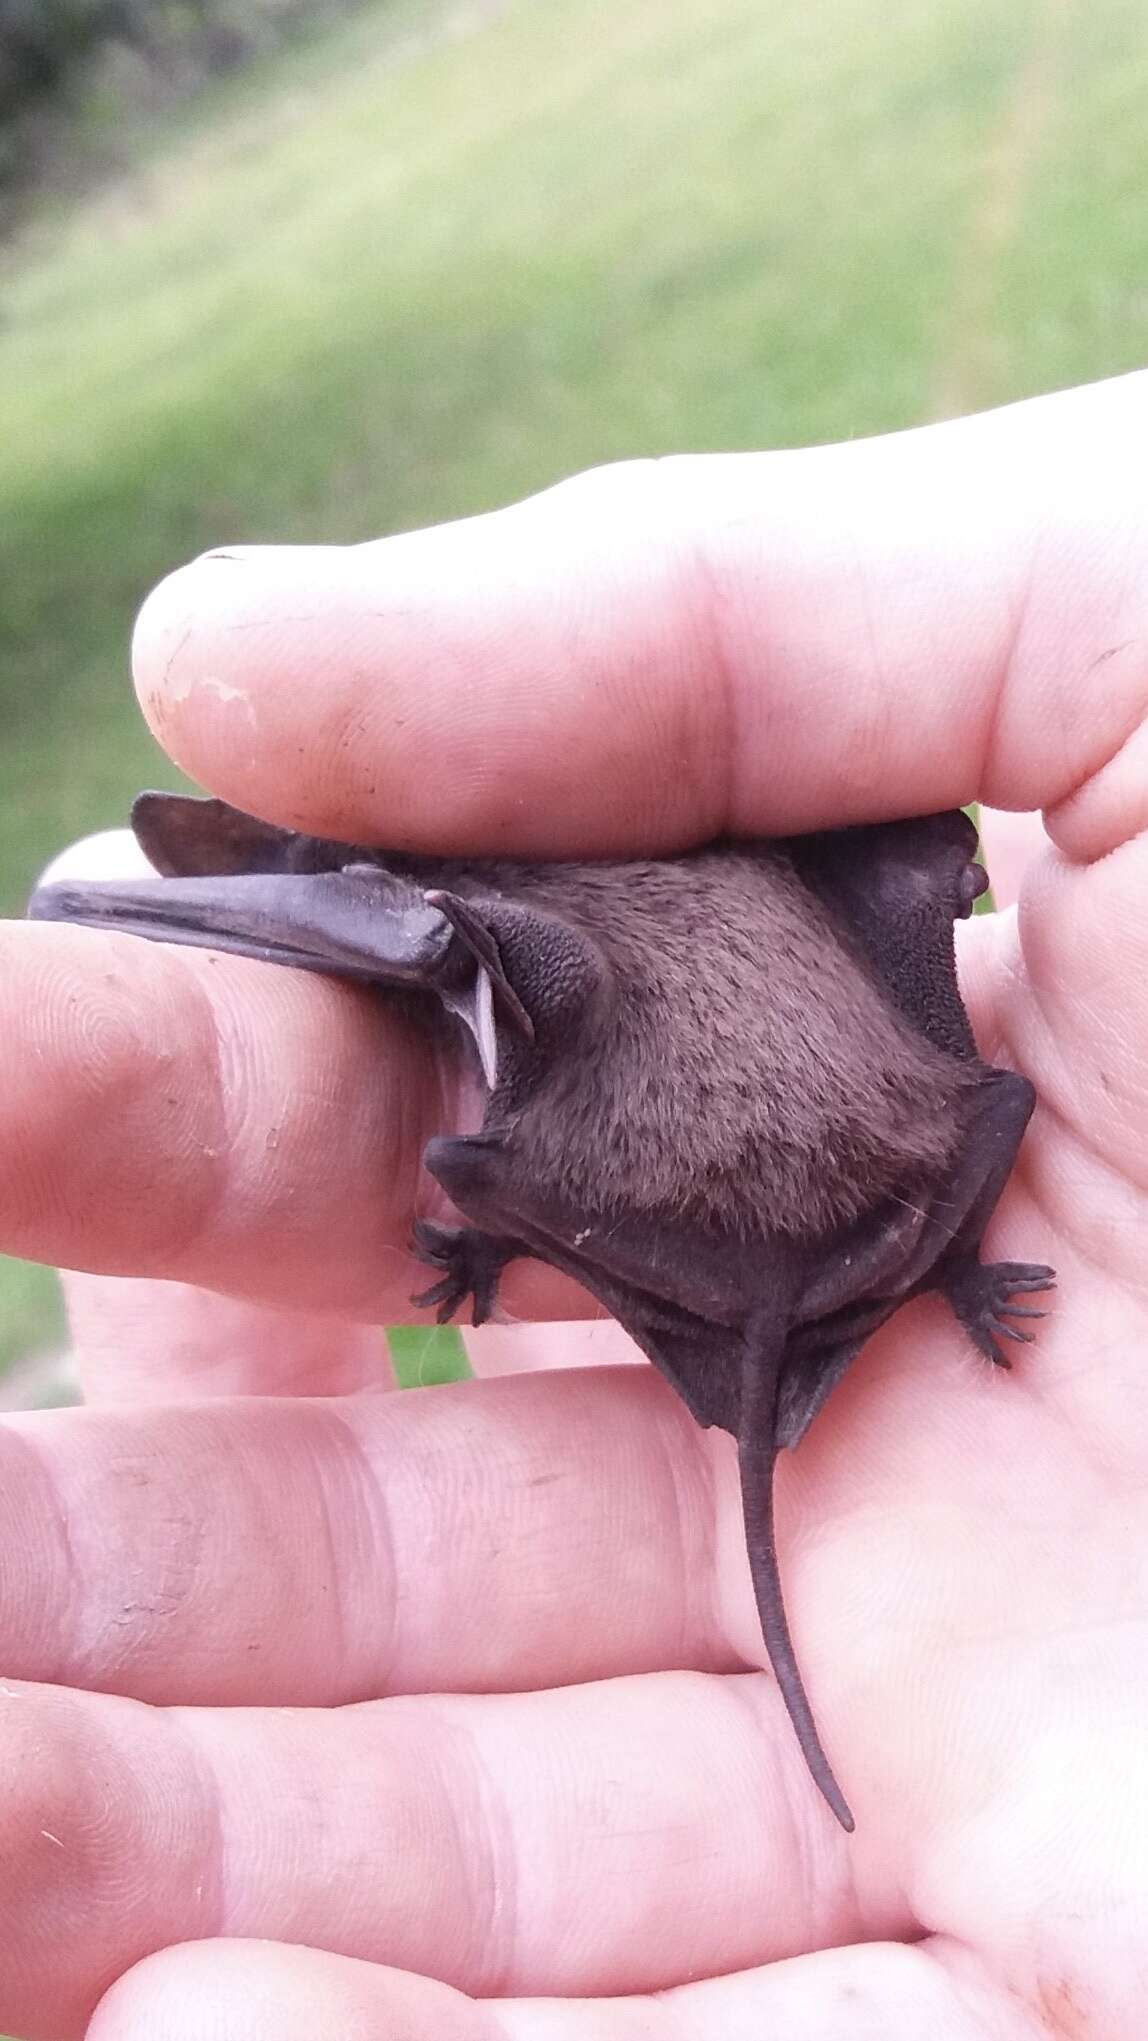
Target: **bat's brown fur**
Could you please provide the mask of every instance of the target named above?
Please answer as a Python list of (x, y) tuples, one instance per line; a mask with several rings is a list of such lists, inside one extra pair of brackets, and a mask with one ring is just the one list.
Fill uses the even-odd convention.
[(537, 1049), (521, 1052), (492, 1114), (557, 1194), (583, 1206), (595, 1185), (601, 1209), (684, 1214), (742, 1235), (781, 1230), (804, 1239), (853, 1219), (887, 1193), (913, 1197), (943, 1174), (957, 1145), (967, 1068), (926, 1040), (898, 1014), (782, 850), (743, 844), (655, 862), (536, 864), (386, 861), (420, 879), (478, 899), (519, 901), (581, 932), (602, 963), (595, 987), (569, 965), (557, 939), (550, 956), (535, 924), (516, 955), (512, 927), (499, 939), (507, 969), (536, 1024)]

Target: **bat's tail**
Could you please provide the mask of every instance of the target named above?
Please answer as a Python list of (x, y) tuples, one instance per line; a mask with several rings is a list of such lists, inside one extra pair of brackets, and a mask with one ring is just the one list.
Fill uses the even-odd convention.
[(775, 1462), (776, 1372), (760, 1366), (760, 1356), (751, 1356), (745, 1374), (738, 1446), (744, 1519), (751, 1574), (765, 1645), (776, 1680), (812, 1778), (841, 1826), (851, 1834), (856, 1824), (822, 1746), (796, 1658), (783, 1601), (774, 1532), (773, 1494)]

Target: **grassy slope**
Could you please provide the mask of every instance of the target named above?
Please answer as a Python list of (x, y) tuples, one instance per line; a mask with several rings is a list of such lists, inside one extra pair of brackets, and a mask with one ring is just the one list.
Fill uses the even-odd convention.
[[(136, 784), (171, 778), (136, 721), (125, 676), (130, 617), (149, 584), (195, 549), (226, 539), (350, 539), (487, 506), (590, 462), (654, 450), (786, 443), (860, 433), (1137, 364), (1148, 351), (1144, 190), (1148, 21), (1138, 0), (794, 0), (524, 0), (439, 33), (433, 8), (392, 4), (226, 95), (127, 181), (0, 259), (0, 904), (15, 904), (41, 860), (66, 836), (119, 817)], [(0, 1349), (25, 1343), (45, 1310), (43, 1283), (17, 1270), (0, 1293)]]

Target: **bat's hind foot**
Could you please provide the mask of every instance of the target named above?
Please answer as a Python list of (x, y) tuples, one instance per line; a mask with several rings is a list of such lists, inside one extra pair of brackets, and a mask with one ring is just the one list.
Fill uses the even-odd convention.
[(1047, 1266), (1012, 1263), (983, 1264), (972, 1255), (952, 1258), (944, 1267), (940, 1283), (958, 1318), (980, 1352), (997, 1366), (1006, 1367), (1012, 1365), (1000, 1342), (1002, 1338), (1030, 1344), (1035, 1334), (1009, 1321), (1016, 1319), (1040, 1319), (1048, 1313), (1015, 1299), (1046, 1291), (1055, 1285), (1055, 1272)]
[(519, 1250), (512, 1244), (473, 1228), (447, 1228), (428, 1221), (417, 1221), (413, 1229), (415, 1247), (420, 1260), (442, 1272), (439, 1281), (411, 1299), (419, 1308), (436, 1308), (437, 1323), (444, 1324), (456, 1316), (468, 1299), (472, 1299), (472, 1323), (478, 1327), (492, 1315), (502, 1270)]

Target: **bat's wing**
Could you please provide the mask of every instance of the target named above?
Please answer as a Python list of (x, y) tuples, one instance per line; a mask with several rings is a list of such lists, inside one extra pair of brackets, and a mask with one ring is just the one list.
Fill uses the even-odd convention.
[(446, 915), (417, 891), (374, 867), (350, 868), (342, 872), (317, 874), (245, 873), (220, 877), (61, 882), (38, 888), (28, 905), (29, 918), (73, 923), (185, 946), (204, 947), (335, 975), (376, 982), (434, 986), (444, 971), (455, 933)]
[(983, 1355), (999, 1366), (1008, 1366), (1005, 1341), (1030, 1341), (1033, 1335), (1010, 1321), (1045, 1315), (1033, 1309), (1030, 1294), (1053, 1287), (1054, 1272), (1044, 1265), (980, 1262), (979, 1242), (1009, 1176), (1036, 1097), (1030, 1082), (1016, 1073), (980, 1064), (976, 1082), (963, 1102), (963, 1138), (946, 1176), (926, 1200), (892, 1199), (877, 1207), (836, 1240), (822, 1242), (810, 1265), (784, 1359), (778, 1406), (778, 1446), (796, 1445), (861, 1347), (907, 1299), (937, 1288), (947, 1297), (963, 1327)]
[(957, 985), (953, 940), (954, 921), (966, 917), (989, 882), (984, 868), (976, 861), (977, 830), (962, 809), (924, 817), (827, 831), (788, 840), (786, 846), (802, 878), (831, 910), (896, 1006), (936, 1046), (965, 1060), (975, 1057), (976, 1049)]
[(902, 1296), (862, 1301), (823, 1322), (795, 1327), (786, 1346), (778, 1397), (776, 1437), (777, 1450), (796, 1447), (830, 1395), (870, 1337), (894, 1314), (904, 1300)]
[[(785, 1444), (796, 1443), (860, 1346), (907, 1296), (939, 1288), (982, 1355), (1006, 1365), (1006, 1340), (1030, 1339), (1009, 1317), (1044, 1315), (1013, 1300), (1051, 1285), (1054, 1272), (1043, 1265), (981, 1263), (980, 1239), (1014, 1163), (1036, 1097), (1027, 1079), (981, 1062), (959, 991), (952, 931), (988, 886), (988, 874), (976, 860), (977, 830), (963, 810), (952, 810), (925, 817), (814, 834), (786, 844), (799, 873), (835, 917), (843, 934), (898, 1010), (934, 1047), (965, 1064), (970, 1081), (961, 1104), (963, 1139), (947, 1181), (934, 1187), (928, 1222), (911, 1249), (867, 1286), (855, 1285), (852, 1299), (838, 1299), (830, 1326), (810, 1327), (790, 1353), (780, 1395), (779, 1435)], [(875, 1214), (873, 1225), (890, 1226), (888, 1215)]]
[(264, 822), (216, 798), (147, 791), (137, 795), (131, 810), (131, 825), (137, 840), (156, 872), (166, 877), (251, 874), (306, 867), (299, 857), (299, 848), (314, 841)]

